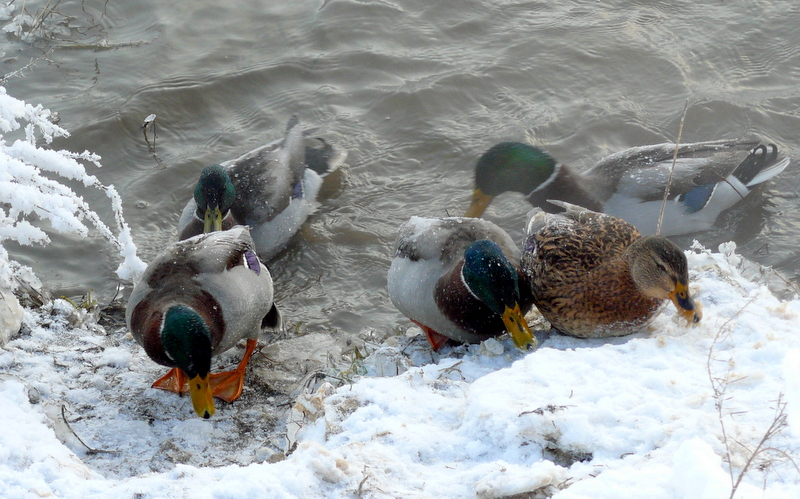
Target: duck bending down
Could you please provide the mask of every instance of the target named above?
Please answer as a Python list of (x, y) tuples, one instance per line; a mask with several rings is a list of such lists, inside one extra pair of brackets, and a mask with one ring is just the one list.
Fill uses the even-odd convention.
[(528, 286), (519, 281), (519, 251), (507, 233), (491, 222), (470, 218), (430, 218), (412, 217), (398, 229), (395, 247), (395, 255), (388, 274), (388, 293), (394, 305), (425, 332), (434, 351), (440, 349), (449, 339), (466, 343), (479, 342), (507, 331), (518, 348), (537, 345), (524, 318), (524, 313), (532, 308)]
[[(273, 285), (269, 271), (258, 258), (247, 227), (235, 226), (229, 230), (196, 236), (173, 244), (152, 261), (133, 290), (126, 308), (126, 319), (129, 330), (151, 359), (160, 364), (172, 368), (166, 375), (155, 382), (152, 386), (181, 394), (189, 392), (196, 414), (208, 419), (215, 411), (212, 395), (231, 403), (242, 394), (246, 366), (255, 348), (262, 328), (278, 329), (282, 327), (281, 316), (273, 301)], [(212, 358), (236, 345), (242, 339), (247, 339), (245, 354), (237, 368), (233, 371), (210, 374)]]
[(316, 198), (325, 176), (337, 169), (346, 157), (346, 152), (335, 148), (324, 140), (305, 136), (296, 117), (292, 117), (288, 124), (284, 138), (259, 147), (234, 160), (206, 167), (201, 173), (192, 198), (183, 209), (178, 225), (179, 240), (215, 230), (224, 230), (236, 225), (249, 225), (259, 255), (265, 261), (269, 261), (279, 253), (318, 205)]
[(602, 337), (627, 335), (641, 330), (661, 312), (668, 299), (674, 303), (680, 315), (690, 322), (698, 322), (702, 316), (700, 309), (689, 294), (687, 260), (685, 255), (674, 243), (662, 236), (643, 236), (630, 224), (616, 217), (591, 211), (574, 205), (553, 200), (551, 202), (567, 211), (557, 214), (549, 214), (537, 207), (529, 213), (521, 261), (522, 271), (529, 280), (534, 304), (555, 329), (565, 334), (580, 337)]
[[(550, 199), (560, 200), (621, 218), (634, 225), (643, 234), (655, 234), (666, 187), (672, 170), (675, 144), (669, 143), (631, 148), (603, 158), (589, 170), (580, 173), (558, 162), (540, 148), (517, 142), (503, 142), (489, 149), (479, 160), (475, 169), (475, 189), (466, 216), (479, 217), (494, 197), (508, 191), (521, 192), (531, 204), (551, 213), (562, 211)], [(776, 145), (753, 140), (718, 140), (706, 142), (680, 144), (660, 234), (666, 236), (692, 233), (709, 229), (721, 213), (743, 199), (758, 185), (782, 172), (791, 161), (779, 152)]]

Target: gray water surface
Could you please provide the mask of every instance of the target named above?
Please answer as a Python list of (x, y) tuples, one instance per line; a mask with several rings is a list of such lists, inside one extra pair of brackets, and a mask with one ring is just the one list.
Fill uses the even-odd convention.
[[(53, 142), (53, 148), (100, 153), (103, 169), (90, 169), (103, 183), (115, 185), (123, 197), (125, 216), (145, 262), (175, 239), (177, 219), (203, 166), (230, 159), (280, 136), (292, 114), (333, 143), (350, 150), (346, 164), (326, 181), (320, 207), (288, 250), (270, 265), (276, 281), (277, 299), (286, 318), (305, 332), (324, 331), (383, 336), (411, 324), (392, 307), (385, 289), (396, 228), (412, 215), (439, 216), (463, 214), (473, 185), (472, 169), (479, 154), (500, 140), (523, 140), (542, 146), (562, 162), (584, 169), (604, 155), (632, 146), (675, 140), (686, 102), (682, 142), (738, 137), (755, 132), (800, 159), (800, 5), (795, 2), (581, 1), (570, 2), (301, 0), (292, 2), (237, 0), (223, 2), (130, 0), (123, 2), (61, 1), (50, 23), (60, 31), (28, 43), (6, 34), (0, 45), (8, 74), (39, 58), (34, 65), (4, 83), (10, 95), (58, 112), (71, 137)], [(724, 215), (710, 232), (675, 239), (685, 249), (695, 238), (711, 249), (728, 240), (737, 242), (741, 254), (778, 269), (797, 281), (800, 265), (799, 173), (796, 160), (760, 193)], [(93, 289), (103, 301), (114, 295), (119, 257), (98, 235), (86, 240), (54, 234), (52, 244), (45, 248), (8, 245), (13, 257), (31, 266), (56, 294), (79, 295)], [(528, 204), (510, 193), (496, 201), (485, 214), (520, 241)], [(154, 152), (145, 141), (140, 125), (151, 112), (157, 115), (158, 134)], [(109, 222), (110, 208), (102, 193), (80, 191)], [(33, 12), (40, 3), (28, 1), (25, 8)]]

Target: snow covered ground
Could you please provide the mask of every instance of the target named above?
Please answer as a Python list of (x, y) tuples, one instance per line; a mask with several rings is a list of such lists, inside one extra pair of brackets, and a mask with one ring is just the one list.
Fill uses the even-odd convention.
[[(765, 286), (744, 278), (736, 267), (743, 262), (728, 245), (722, 254), (697, 248), (689, 252), (693, 293), (704, 305), (704, 320), (694, 327), (681, 323), (671, 307), (640, 335), (604, 341), (549, 336), (536, 352), (519, 353), (507, 338), (469, 347), (446, 348), (441, 356), (432, 355), (421, 338), (393, 337), (362, 363), (368, 374), (336, 389), (318, 380), (318, 394), (302, 392), (294, 409), (277, 415), (269, 408), (278, 398), (256, 372), (249, 375), (245, 396), (207, 421), (194, 417), (188, 400), (147, 387), (162, 369), (149, 361), (128, 335), (113, 326), (74, 327), (91, 323), (64, 300), (39, 310), (26, 310), (27, 330), (0, 350), (0, 396), (4, 422), (0, 437), (0, 496), (5, 497), (348, 497), (471, 497), (702, 498), (730, 497), (732, 481), (727, 462), (732, 461), (735, 480), (778, 415), (782, 423), (749, 466), (735, 497), (800, 497), (800, 367), (799, 300), (780, 301)], [(240, 351), (226, 360), (232, 365)]]
[[(396, 336), (377, 346), (364, 345), (356, 335), (327, 343), (314, 335), (272, 338), (250, 364), (244, 396), (233, 404), (221, 406), (210, 421), (195, 417), (189, 400), (148, 387), (164, 370), (149, 360), (120, 323), (119, 307), (96, 320), (97, 308), (44, 299), (45, 304), (25, 309), (23, 330), (0, 347), (0, 497), (262, 498), (266, 497), (629, 498), (727, 498), (735, 485), (738, 497), (800, 498), (800, 297), (783, 289), (779, 300), (761, 280), (761, 270), (741, 259), (731, 243), (714, 252), (696, 246), (688, 252), (692, 293), (704, 306), (704, 321), (692, 327), (680, 321), (671, 306), (639, 335), (608, 340), (580, 340), (551, 334), (535, 352), (520, 353), (507, 338), (431, 352), (422, 336)], [(0, 139), (0, 191), (18, 195), (19, 205), (0, 205), (0, 238), (46, 243), (46, 235), (25, 221), (32, 214), (81, 233), (86, 220), (102, 231), (123, 257), (119, 275), (134, 275), (142, 268), (120, 210), (112, 231), (72, 192), (41, 175), (42, 169), (104, 189), (117, 207), (120, 201), (113, 188), (99, 186), (80, 162), (98, 163), (90, 153), (51, 152), (36, 146), (35, 134), (67, 133), (48, 124), (47, 111), (14, 100), (0, 88), (0, 132), (25, 129), (25, 137), (9, 145)], [(18, 278), (37, 288), (29, 270), (14, 264), (0, 244), (0, 289), (19, 288)], [(354, 344), (371, 355), (345, 366), (332, 366), (328, 358), (346, 359)], [(232, 350), (221, 357), (222, 364), (234, 365), (242, 352)]]

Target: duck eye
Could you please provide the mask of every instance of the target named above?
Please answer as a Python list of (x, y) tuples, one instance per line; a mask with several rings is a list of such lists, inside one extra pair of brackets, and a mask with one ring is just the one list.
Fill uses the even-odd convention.
[(657, 266), (661, 272), (662, 272), (666, 273), (667, 271), (666, 267), (662, 264), (659, 262), (657, 262)]

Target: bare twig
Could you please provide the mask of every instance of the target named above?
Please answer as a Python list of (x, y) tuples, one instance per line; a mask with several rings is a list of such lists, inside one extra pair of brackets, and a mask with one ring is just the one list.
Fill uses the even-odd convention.
[(720, 379), (713, 376), (711, 364), (712, 364), (714, 348), (730, 331), (728, 327), (731, 322), (743, 312), (745, 308), (755, 300), (754, 296), (739, 310), (724, 323), (719, 329), (713, 341), (708, 353), (707, 360), (707, 370), (710, 382), (714, 393), (714, 397), (722, 434), (722, 438), (727, 458), (732, 488), (735, 482), (731, 453), (725, 423), (724, 425), (723, 403), (725, 399), (725, 393), (731, 381), (729, 376), (730, 372), (726, 373), (725, 377)]
[(99, 449), (95, 449), (86, 444), (77, 434), (71, 426), (66, 416), (66, 410), (65, 405), (62, 404), (61, 409), (61, 415), (64, 422), (67, 427), (70, 431), (75, 437), (87, 450), (87, 454), (95, 454), (100, 453), (115, 454), (117, 451), (112, 451)]
[(683, 128), (685, 118), (688, 108), (688, 99), (685, 104), (682, 116), (680, 123), (675, 145), (675, 149), (673, 155), (673, 160), (667, 184), (665, 188), (664, 196), (656, 230), (656, 235), (660, 234), (662, 224), (666, 206), (673, 177)]
[(782, 401), (783, 394), (780, 393), (777, 400), (776, 410), (776, 414), (771, 424), (762, 437), (755, 449), (751, 454), (738, 476), (732, 488), (730, 499), (733, 499), (739, 485), (751, 466), (754, 459), (763, 451), (768, 449), (763, 446), (772, 438), (781, 432), (787, 425), (787, 416), (785, 412), (786, 403)]
[[(707, 361), (707, 371), (714, 395), (715, 405), (718, 415), (731, 483), (731, 493), (729, 497), (733, 499), (744, 477), (748, 473), (759, 456), (766, 453), (772, 453), (777, 454), (790, 461), (800, 473), (800, 468), (791, 456), (785, 451), (767, 446), (767, 443), (787, 426), (786, 404), (783, 400), (783, 394), (779, 393), (775, 410), (775, 416), (754, 450), (749, 451), (744, 443), (731, 439), (728, 435), (724, 420), (724, 403), (731, 398), (726, 395), (727, 388), (732, 384), (745, 378), (743, 377), (731, 378), (730, 367), (723, 377), (715, 377), (712, 372), (712, 366), (714, 348), (720, 341), (730, 333), (729, 324), (738, 316), (755, 300), (754, 296), (738, 311), (723, 324), (717, 333), (709, 350)], [(747, 460), (737, 476), (734, 471), (733, 466), (732, 452), (730, 442), (734, 442), (750, 453)], [(739, 412), (729, 412), (729, 416), (746, 412), (744, 410)]]
[(46, 50), (44, 54), (40, 56), (35, 58), (31, 58), (29, 62), (24, 66), (18, 69), (4, 75), (0, 79), (0, 85), (4, 85), (10, 79), (16, 77), (22, 77), (24, 76), (23, 72), (29, 69), (31, 69), (43, 60), (49, 61), (49, 55), (53, 52), (53, 48), (51, 47)]

